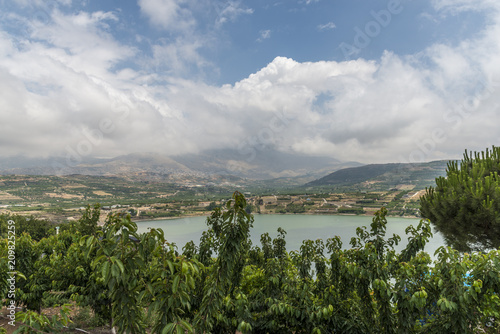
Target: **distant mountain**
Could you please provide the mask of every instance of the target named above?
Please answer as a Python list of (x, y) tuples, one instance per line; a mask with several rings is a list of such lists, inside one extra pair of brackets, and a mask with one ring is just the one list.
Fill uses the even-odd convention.
[(109, 176), (147, 172), (162, 174), (185, 172), (190, 170), (167, 157), (155, 154), (147, 153), (140, 153), (110, 158), (103, 159), (95, 158), (86, 158), (79, 161), (69, 161), (64, 158), (59, 157), (41, 158), (27, 158), (23, 157), (3, 158), (0, 164), (0, 174), (37, 175), (68, 175), (77, 174), (88, 175)]
[(316, 157), (293, 154), (270, 150), (256, 151), (254, 156), (243, 155), (236, 150), (225, 149), (221, 150), (211, 150), (195, 154), (169, 156), (153, 153), (136, 153), (110, 158), (87, 158), (77, 162), (69, 162), (62, 158), (43, 158), (37, 159), (22, 157), (0, 158), (0, 174), (37, 175), (69, 175), (74, 174), (104, 176), (117, 176), (132, 180), (169, 182), (180, 184), (248, 184), (273, 185), (293, 186), (297, 185), (342, 187), (364, 189), (386, 189), (404, 184), (422, 188), (433, 184), (436, 177), (445, 175), (447, 161), (437, 161), (428, 163), (408, 164), (395, 163), (362, 165), (356, 162), (343, 162), (330, 157)]
[(293, 154), (270, 150), (257, 151), (254, 156), (249, 156), (243, 155), (236, 150), (226, 149), (224, 150), (211, 150), (203, 152), (199, 154), (190, 154), (178, 156), (173, 156), (172, 159), (191, 169), (207, 173), (216, 173), (229, 174), (251, 179), (257, 179), (261, 180), (287, 177), (286, 178), (309, 175), (313, 177), (318, 177), (331, 169), (336, 170), (346, 166), (361, 165), (358, 163), (344, 163), (329, 157), (316, 157)]
[(334, 172), (318, 180), (313, 181), (308, 184), (312, 185), (331, 185), (350, 184), (354, 184), (370, 180), (375, 178), (386, 173), (390, 172), (402, 167), (402, 165), (393, 163), (394, 164), (372, 164), (358, 167), (354, 167), (342, 169)]
[(205, 151), (199, 154), (189, 154), (173, 156), (169, 156), (153, 153), (137, 153), (110, 158), (102, 159), (93, 158), (80, 161), (67, 161), (63, 158), (54, 158), (34, 159), (22, 157), (17, 157), (0, 159), (0, 174), (37, 175), (68, 175), (75, 174), (105, 176), (119, 176), (131, 179), (153, 180), (180, 183), (191, 182), (208, 182), (235, 181), (244, 179), (255, 180), (264, 180), (285, 178), (289, 183), (302, 184), (302, 182), (315, 179), (328, 172), (342, 168), (361, 165), (354, 162), (345, 163), (329, 157), (315, 157), (299, 155), (270, 150), (264, 151), (256, 151), (256, 155), (250, 156), (244, 155), (236, 150), (225, 149)]
[(347, 168), (335, 171), (319, 179), (307, 183), (306, 186), (336, 186), (341, 187), (374, 188), (389, 188), (404, 184), (413, 185), (418, 188), (423, 188), (434, 184), (436, 177), (444, 176), (448, 160), (444, 161), (436, 161), (427, 163), (405, 164), (401, 163), (379, 164), (373, 164), (356, 167)]
[(97, 173), (114, 174), (125, 174), (146, 172), (150, 172), (159, 174), (188, 173), (192, 172), (189, 168), (181, 164), (167, 156), (151, 153), (134, 153), (100, 161), (88, 162), (79, 164), (76, 168), (82, 170), (82, 174), (87, 174), (88, 171), (93, 171)]

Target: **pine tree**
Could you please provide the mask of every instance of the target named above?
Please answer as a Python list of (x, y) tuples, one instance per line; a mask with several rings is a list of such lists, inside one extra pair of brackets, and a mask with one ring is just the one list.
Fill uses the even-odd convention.
[(436, 179), (436, 187), (427, 188), (425, 195), (420, 198), (421, 204), (420, 210), (423, 217), (428, 218), (444, 237), (447, 244), (463, 252), (478, 250), (485, 250), (500, 247), (500, 147), (493, 146), (491, 150), (487, 149), (483, 152), (465, 152), (461, 162), (451, 161), (447, 164), (446, 177), (440, 177)]

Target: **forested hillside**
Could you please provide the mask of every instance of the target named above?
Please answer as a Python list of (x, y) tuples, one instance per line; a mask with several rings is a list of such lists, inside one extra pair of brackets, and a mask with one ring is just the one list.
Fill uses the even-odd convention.
[(434, 184), (435, 178), (444, 175), (446, 166), (448, 161), (436, 161), (427, 163), (416, 163), (412, 164), (408, 163), (373, 164), (357, 167), (352, 167), (339, 170), (307, 184), (309, 186), (319, 186), (344, 188), (375, 189), (373, 188), (387, 190), (402, 184), (413, 184), (418, 190)]

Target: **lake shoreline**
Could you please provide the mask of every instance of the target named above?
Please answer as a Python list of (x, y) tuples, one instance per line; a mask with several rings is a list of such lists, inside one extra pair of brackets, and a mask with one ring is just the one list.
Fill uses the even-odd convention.
[[(344, 246), (348, 248), (352, 237), (356, 237), (356, 228), (364, 226), (368, 231), (373, 217), (365, 215), (339, 215), (282, 214), (257, 214), (252, 228), (250, 232), (250, 238), (255, 245), (260, 245), (260, 238), (263, 233), (268, 233), (273, 239), (276, 235), (278, 228), (283, 228), (286, 232), (287, 250), (299, 250), (304, 240), (315, 240), (319, 239), (326, 240), (331, 237), (340, 236)], [(176, 244), (180, 249), (188, 242), (193, 241), (197, 246), (203, 232), (207, 230), (206, 215), (199, 215), (175, 219), (168, 219), (144, 220), (137, 223), (139, 233), (144, 233), (151, 229), (162, 229), (167, 240)], [(408, 236), (406, 232), (407, 227), (411, 225), (415, 227), (419, 224), (419, 218), (404, 218), (397, 216), (388, 218), (387, 230), (385, 234), (387, 238), (396, 233), (403, 240), (395, 246), (397, 250), (402, 250), (407, 242)], [(434, 235), (425, 248), (432, 253), (440, 246), (445, 244), (440, 234), (433, 231)]]
[[(373, 214), (350, 214), (328, 213), (319, 213), (310, 212), (306, 213), (251, 213), (255, 216), (264, 215), (270, 215), (293, 216), (308, 216), (312, 215), (323, 216), (346, 216), (373, 217)], [(193, 214), (183, 215), (175, 217), (168, 217), (146, 218), (145, 219), (139, 218), (132, 218), (131, 220), (136, 223), (139, 222), (151, 221), (170, 220), (182, 219), (186, 218), (199, 217), (204, 216), (209, 218), (210, 214), (201, 213), (203, 214)], [(393, 218), (416, 219), (423, 219), (425, 218), (410, 216), (405, 216), (387, 215), (387, 218)]]

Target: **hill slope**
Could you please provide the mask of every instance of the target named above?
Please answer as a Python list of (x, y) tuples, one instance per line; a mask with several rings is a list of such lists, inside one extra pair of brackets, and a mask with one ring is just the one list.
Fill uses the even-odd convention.
[(396, 187), (404, 184), (413, 186), (416, 188), (421, 189), (434, 184), (436, 177), (445, 175), (446, 166), (448, 161), (443, 160), (426, 163), (408, 164), (397, 163), (383, 164), (374, 164), (357, 167), (347, 168), (336, 171), (316, 180), (307, 183), (306, 186), (322, 186), (345, 187), (372, 189), (377, 188), (384, 189)]

